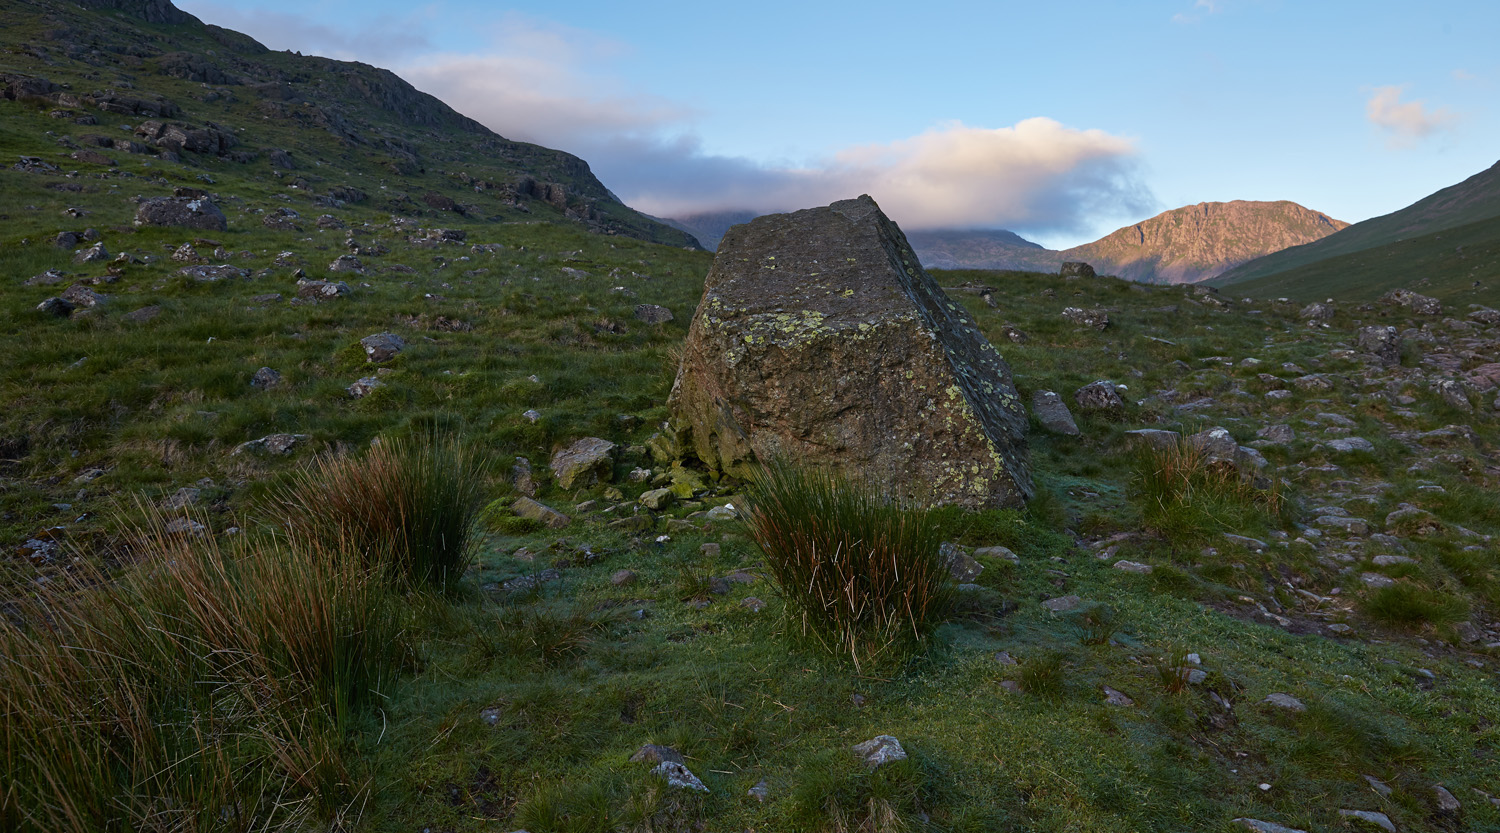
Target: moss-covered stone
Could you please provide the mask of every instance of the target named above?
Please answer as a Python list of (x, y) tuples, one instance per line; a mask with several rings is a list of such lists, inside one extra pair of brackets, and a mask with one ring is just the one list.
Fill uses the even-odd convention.
[(691, 329), (671, 399), (671, 431), (657, 443), (663, 451), (675, 446), (678, 458), (696, 456), (712, 473), (743, 477), (758, 458), (785, 456), (825, 464), (874, 481), (898, 495), (925, 503), (951, 503), (979, 508), (1021, 505), (1033, 491), (1024, 438), (1026, 419), (1005, 361), (977, 329), (962, 307), (951, 302), (918, 264), (903, 234), (868, 196), (791, 214), (766, 216), (731, 230), (722, 242)]

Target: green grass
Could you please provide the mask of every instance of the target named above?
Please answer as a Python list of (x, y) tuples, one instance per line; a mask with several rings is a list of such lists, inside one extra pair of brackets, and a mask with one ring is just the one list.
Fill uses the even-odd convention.
[(768, 462), (748, 485), (747, 523), (790, 610), (794, 629), (803, 637), (830, 652), (848, 657), (854, 664), (879, 666), (900, 662), (920, 645), (952, 607), (952, 590), (938, 551), (942, 542), (937, 524), (925, 509), (906, 506), (870, 486), (823, 470), (807, 469), (786, 461)]

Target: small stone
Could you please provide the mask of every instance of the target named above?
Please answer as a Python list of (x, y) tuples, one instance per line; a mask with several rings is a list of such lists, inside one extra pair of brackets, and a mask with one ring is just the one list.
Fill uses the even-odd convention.
[(230, 454), (237, 455), (248, 453), (267, 453), (277, 455), (285, 455), (290, 453), (297, 445), (310, 439), (310, 435), (302, 434), (277, 433), (243, 443), (236, 447)]
[(765, 608), (766, 603), (756, 597), (747, 597), (739, 604), (744, 608), (754, 613), (758, 613)]
[(1109, 705), (1128, 707), (1134, 704), (1133, 699), (1122, 693), (1108, 686), (1101, 687), (1106, 697), (1105, 703)]
[(711, 521), (723, 521), (734, 520), (738, 518), (738, 513), (733, 505), (725, 504), (727, 505), (717, 506), (710, 509), (705, 513), (705, 517)]
[(1306, 711), (1305, 705), (1298, 699), (1290, 695), (1283, 693), (1274, 693), (1267, 696), (1262, 702), (1280, 708), (1296, 712), (1302, 712)]
[(400, 336), (388, 332), (384, 332), (361, 338), (360, 343), (370, 363), (383, 363), (393, 358), (403, 350), (406, 344)]
[(1081, 432), (1061, 396), (1054, 391), (1046, 390), (1037, 390), (1032, 396), (1032, 413), (1045, 429), (1053, 433), (1068, 436), (1079, 436)]
[(377, 377), (373, 376), (361, 378), (351, 385), (346, 389), (350, 396), (357, 399), (365, 397), (384, 385), (384, 382)]
[(1357, 437), (1347, 437), (1330, 440), (1324, 444), (1330, 450), (1341, 453), (1362, 452), (1372, 452), (1376, 449), (1371, 441)]
[(873, 769), (890, 762), (903, 760), (908, 757), (897, 738), (887, 735), (879, 735), (870, 740), (852, 746), (853, 751), (862, 758), (866, 766)]
[(1378, 573), (1368, 572), (1363, 572), (1360, 577), (1362, 582), (1373, 589), (1381, 589), (1395, 585), (1397, 582), (1391, 578)]
[(747, 791), (747, 796), (751, 797), (762, 803), (766, 802), (770, 797), (770, 789), (767, 781), (762, 780)]
[(184, 509), (197, 503), (201, 493), (199, 489), (188, 487), (183, 487), (162, 502), (161, 509), (168, 511), (175, 511)]
[(1124, 412), (1125, 404), (1118, 392), (1114, 383), (1106, 380), (1098, 380), (1080, 388), (1074, 394), (1075, 402), (1082, 411), (1089, 412), (1117, 413)]
[(481, 710), (480, 715), (481, 721), (491, 726), (498, 725), (503, 712), (502, 708), (495, 706), (490, 706)]
[(634, 308), (634, 316), (642, 322), (653, 325), (658, 325), (670, 322), (674, 319), (673, 313), (667, 307), (651, 304), (640, 304)]
[(1137, 574), (1148, 574), (1152, 573), (1154, 568), (1150, 565), (1126, 560), (1119, 560), (1112, 565), (1114, 569)]
[(1019, 564), (1020, 560), (1016, 553), (1004, 546), (989, 546), (976, 549), (973, 554), (975, 558), (993, 558), (1005, 560), (1013, 564)]
[(1385, 814), (1372, 811), (1341, 809), (1337, 813), (1342, 817), (1365, 823), (1367, 825), (1393, 833), (1397, 833), (1397, 829), (1393, 822)]
[(1372, 789), (1383, 798), (1389, 798), (1393, 793), (1392, 788), (1380, 780), (1370, 775), (1366, 774), (1362, 776)]
[(1418, 563), (1416, 559), (1402, 555), (1378, 555), (1372, 558), (1372, 563), (1376, 566), (1391, 566), (1403, 564), (1413, 564)]
[(705, 543), (700, 546), (700, 554), (709, 559), (717, 559), (720, 555), (721, 549), (721, 545), (717, 543)]
[(707, 793), (711, 791), (682, 763), (671, 761), (664, 761), (652, 770), (654, 774), (663, 777), (666, 781), (669, 787)]
[(1011, 680), (1005, 680), (1000, 683), (1000, 687), (1007, 692), (1014, 694), (1020, 694), (1024, 692), (1021, 686), (1017, 681)]
[(1234, 822), (1256, 833), (1308, 833), (1304, 830), (1291, 828), (1270, 822), (1248, 818), (1235, 818)]
[(567, 447), (556, 452), (549, 463), (559, 487), (565, 489), (584, 488), (612, 480), (616, 444), (599, 438), (590, 437), (577, 440)]
[(178, 535), (195, 537), (205, 535), (206, 527), (199, 522), (186, 518), (178, 518), (169, 522), (162, 527), (164, 532), (171, 535)]
[(275, 370), (269, 367), (261, 367), (252, 375), (251, 382), (251, 387), (262, 390), (270, 389), (278, 386), (282, 380), (282, 375)]
[(1067, 595), (1059, 597), (1052, 598), (1042, 602), (1042, 606), (1046, 609), (1054, 613), (1060, 613), (1070, 611), (1079, 607), (1082, 603), (1082, 599), (1076, 595)]
[(1432, 789), (1435, 798), (1438, 811), (1445, 814), (1456, 814), (1461, 810), (1462, 806), (1460, 802), (1444, 787), (1440, 785), (1434, 785)]
[(670, 488), (659, 488), (642, 493), (639, 498), (639, 502), (648, 509), (660, 511), (668, 507), (674, 503), (676, 498)]
[(550, 528), (559, 529), (567, 526), (572, 521), (569, 517), (529, 497), (520, 497), (511, 506), (512, 512), (519, 517), (532, 519), (542, 523)]
[(1075, 307), (1068, 307), (1063, 310), (1062, 317), (1069, 322), (1078, 326), (1091, 328), (1100, 331), (1107, 329), (1111, 323), (1107, 312), (1101, 309), (1086, 309)]
[(1161, 450), (1169, 450), (1174, 449), (1178, 446), (1181, 439), (1181, 434), (1175, 431), (1159, 429), (1137, 429), (1123, 432), (1128, 445), (1132, 447), (1143, 447)]
[(69, 317), (76, 310), (76, 305), (66, 300), (56, 297), (50, 297), (38, 304), (36, 310), (48, 315), (61, 318)]
[(635, 763), (645, 762), (655, 764), (666, 762), (684, 763), (685, 759), (678, 751), (671, 747), (653, 744), (644, 744), (630, 757), (629, 761)]
[(109, 259), (110, 255), (103, 242), (98, 242), (92, 246), (79, 252), (73, 259), (74, 264), (84, 264), (105, 261)]
[(634, 571), (627, 569), (621, 569), (613, 574), (610, 581), (613, 586), (620, 587), (627, 586), (635, 583), (637, 579), (637, 575)]

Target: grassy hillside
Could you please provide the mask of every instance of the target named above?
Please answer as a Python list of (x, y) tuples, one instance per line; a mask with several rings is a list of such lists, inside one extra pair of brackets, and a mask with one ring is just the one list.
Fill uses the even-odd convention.
[(1324, 258), (1259, 277), (1237, 279), (1226, 275), (1209, 283), (1224, 286), (1231, 293), (1257, 297), (1287, 297), (1307, 302), (1331, 297), (1348, 301), (1371, 301), (1390, 290), (1403, 287), (1413, 288), (1462, 310), (1469, 304), (1500, 305), (1500, 216), (1388, 244)]
[[(487, 183), (517, 173), (453, 120), (409, 140), (418, 166), (371, 138), (404, 125), (398, 113), (329, 90), (302, 98), (356, 126), (361, 142), (329, 132), (333, 118), (265, 118), (247, 88), (158, 75), (159, 55), (130, 62), (124, 46), (231, 36), (92, 17), (70, 6), (33, 4), (6, 18), (4, 64), (83, 89), (150, 81), (201, 124), (231, 125), (258, 158), (107, 150), (84, 139), (146, 118), (18, 100), (0, 101), (0, 527), (0, 830), (87, 833), (103, 830), (582, 831), (1237, 831), (1244, 816), (1311, 831), (1348, 829), (1346, 810), (1385, 813), (1402, 832), (1499, 828), (1500, 580), (1494, 365), (1500, 333), (1492, 315), (1446, 322), (1340, 305), (1324, 327), (1300, 320), (1298, 304), (1228, 302), (1204, 290), (1014, 272), (936, 272), (1012, 366), (1022, 400), (1107, 379), (1119, 384), (1120, 411), (1078, 415), (1078, 436), (1047, 433), (1036, 419), (1029, 439), (1039, 495), (1024, 512), (936, 510), (930, 520), (983, 569), (946, 583), (958, 602), (910, 660), (859, 669), (802, 639), (762, 550), (727, 505), (744, 506), (743, 483), (709, 481), (652, 454), (681, 345), (713, 256), (624, 234), (632, 219), (604, 198), (563, 204)], [(390, 579), (391, 540), (463, 537), (417, 519), (438, 512), (475, 536), (440, 583)], [(225, 232), (134, 226), (135, 200), (180, 188), (205, 189), (228, 216)], [(601, 482), (562, 488), (548, 466), (555, 452), (586, 436), (618, 444)], [(1153, 453), (1126, 432), (1143, 427), (1192, 433), (1218, 425), (1240, 451), (1228, 469), (1175, 442)], [(632, 755), (646, 743), (672, 746), (709, 792), (677, 790)], [(1376, 365), (1356, 349), (1357, 329), (1372, 323), (1408, 333), (1395, 365)], [(877, 735), (896, 735), (910, 757), (871, 771), (850, 750)], [(37, 308), (73, 287), (105, 296), (64, 318)], [(360, 339), (385, 332), (406, 342), (395, 357), (370, 362)], [(1108, 312), (1106, 330), (1074, 326), (1062, 313), (1071, 306)], [(522, 492), (566, 515), (551, 528), (527, 515)], [(346, 282), (348, 294), (303, 297), (305, 278)], [(283, 454), (241, 445), (278, 433), (302, 436)], [(95, 55), (77, 35), (48, 36), (89, 24), (108, 48)], [(452, 440), (414, 464), (402, 458), (434, 435)], [(272, 168), (271, 149), (292, 148), (295, 169)], [(363, 272), (331, 272), (336, 257), (353, 254)], [(108, 259), (74, 262), (97, 238)], [(139, 523), (175, 523), (174, 532), (140, 535)], [(366, 191), (366, 200), (336, 198), (336, 185)], [(72, 158), (94, 146), (115, 164)]]
[[(1228, 286), (1305, 267), (1317, 262), (1410, 240), (1426, 238), (1436, 243), (1435, 234), (1448, 229), (1457, 229), (1500, 216), (1500, 163), (1462, 182), (1441, 190), (1401, 210), (1358, 223), (1320, 240), (1263, 257), (1228, 271), (1214, 279), (1213, 285)], [(1315, 295), (1321, 290), (1309, 289)], [(1442, 257), (1435, 252), (1430, 257)]]

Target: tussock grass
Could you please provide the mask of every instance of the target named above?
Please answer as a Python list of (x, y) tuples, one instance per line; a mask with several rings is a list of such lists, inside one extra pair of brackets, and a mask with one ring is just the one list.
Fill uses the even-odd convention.
[(306, 824), (337, 825), (357, 814), (363, 791), (341, 740), (372, 695), (395, 671), (402, 654), (396, 607), (385, 586), (351, 559), (316, 547), (267, 547), (245, 542), (225, 547), (210, 538), (167, 535), (158, 524), (140, 535), (146, 556), (118, 582), (92, 576), (49, 585), (0, 625), (0, 780), (7, 784), (0, 806), (5, 829), (89, 832), (114, 829), (191, 830), (302, 829)]
[(288, 485), (272, 493), (271, 503), (297, 545), (358, 554), (365, 564), (398, 585), (448, 587), (459, 579), (472, 558), (475, 544), (474, 527), (481, 511), (486, 463), (472, 448), (448, 436), (419, 439), (400, 437), (381, 441), (362, 457), (327, 456), (293, 475)]
[(1248, 534), (1280, 524), (1291, 509), (1282, 485), (1274, 481), (1266, 488), (1259, 488), (1239, 471), (1228, 465), (1210, 463), (1202, 452), (1183, 439), (1174, 445), (1136, 451), (1129, 492), (1141, 511), (1145, 528), (1165, 538), (1174, 545), (1194, 543), (1223, 532)]
[(868, 486), (825, 471), (801, 468), (782, 460), (765, 465), (748, 485), (749, 508), (746, 520), (752, 537), (766, 555), (770, 573), (786, 599), (801, 634), (832, 653), (847, 655), (858, 665), (902, 658), (915, 650), (952, 607), (952, 590), (938, 553), (942, 538), (930, 512), (901, 504)]

